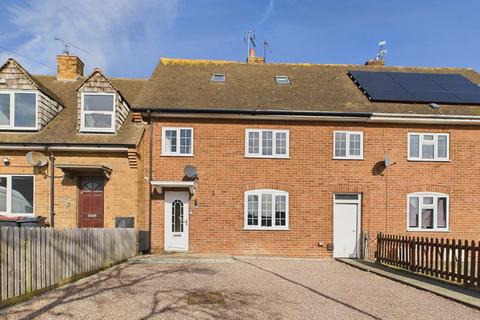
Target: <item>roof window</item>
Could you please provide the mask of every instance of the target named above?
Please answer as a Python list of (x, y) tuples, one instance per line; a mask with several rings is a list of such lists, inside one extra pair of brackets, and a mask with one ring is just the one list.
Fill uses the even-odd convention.
[(279, 75), (275, 76), (276, 83), (279, 85), (291, 85), (291, 82), (288, 76), (277, 76)]
[(226, 80), (226, 75), (224, 74), (223, 74), (216, 73), (212, 74), (210, 81), (213, 82), (225, 82)]

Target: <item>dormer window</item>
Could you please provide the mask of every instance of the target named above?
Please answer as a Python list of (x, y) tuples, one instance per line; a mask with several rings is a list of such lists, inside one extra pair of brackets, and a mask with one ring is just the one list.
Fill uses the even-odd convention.
[(115, 132), (115, 93), (82, 93), (81, 114), (81, 132)]
[(23, 130), (37, 130), (37, 93), (33, 92), (17, 91), (0, 91), (0, 129)]
[(277, 75), (279, 76), (275, 76), (276, 83), (279, 85), (289, 85), (291, 84), (290, 80), (288, 76), (283, 76)]
[(212, 74), (211, 79), (210, 81), (213, 82), (218, 83), (222, 83), (226, 81), (226, 75), (224, 74), (219, 74), (215, 73), (217, 74)]

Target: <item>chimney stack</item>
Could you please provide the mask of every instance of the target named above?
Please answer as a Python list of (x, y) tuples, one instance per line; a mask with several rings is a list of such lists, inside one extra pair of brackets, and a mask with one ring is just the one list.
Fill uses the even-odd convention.
[(384, 60), (370, 59), (364, 63), (366, 64), (365, 65), (382, 66), (384, 66)]
[(263, 57), (256, 57), (255, 54), (255, 50), (254, 48), (250, 48), (249, 52), (249, 56), (247, 60), (247, 63), (250, 64), (264, 64), (265, 62), (265, 58)]
[(67, 80), (74, 81), (83, 76), (84, 68), (84, 64), (79, 57), (66, 54), (57, 55), (57, 80)]

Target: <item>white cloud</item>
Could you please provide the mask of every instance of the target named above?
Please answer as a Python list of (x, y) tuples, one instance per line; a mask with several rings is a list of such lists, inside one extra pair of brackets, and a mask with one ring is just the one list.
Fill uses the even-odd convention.
[[(86, 73), (94, 67), (99, 67), (108, 73), (123, 65), (133, 64), (141, 51), (158, 51), (158, 39), (167, 33), (176, 17), (179, 0), (144, 0), (140, 1), (122, 0), (25, 0), (9, 8), (10, 13), (12, 29), (21, 31), (16, 33), (19, 45), (11, 49), (18, 53), (54, 67), (56, 55), (62, 52), (62, 45), (53, 38), (59, 37), (89, 52), (86, 53), (73, 47), (69, 49), (72, 54), (79, 55), (86, 64)], [(51, 69), (19, 57), (30, 72), (37, 73), (44, 72), (53, 73)], [(12, 55), (8, 52), (5, 56)]]
[(268, 5), (261, 18), (259, 22), (259, 26), (260, 25), (267, 21), (272, 13), (274, 8), (275, 2), (274, 0), (269, 0), (269, 1)]

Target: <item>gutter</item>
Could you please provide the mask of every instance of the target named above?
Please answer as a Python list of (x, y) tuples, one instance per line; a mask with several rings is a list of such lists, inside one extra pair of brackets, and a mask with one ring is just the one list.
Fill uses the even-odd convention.
[(88, 152), (128, 152), (128, 147), (112, 147), (90, 146), (80, 145), (76, 146), (64, 145), (37, 144), (30, 145), (28, 144), (0, 144), (0, 150), (18, 150), (41, 151), (49, 150), (52, 151), (65, 151)]
[(462, 125), (480, 125), (480, 116), (449, 115), (429, 114), (409, 114), (387, 113), (363, 112), (346, 112), (324, 111), (300, 111), (278, 110), (238, 109), (221, 109), (173, 108), (166, 108), (162, 109), (154, 108), (137, 108), (133, 111), (138, 111), (143, 113), (148, 112), (150, 117), (168, 117), (195, 118), (250, 119), (254, 118), (258, 120), (290, 120), (313, 121), (329, 121), (352, 122), (387, 123), (431, 124)]

